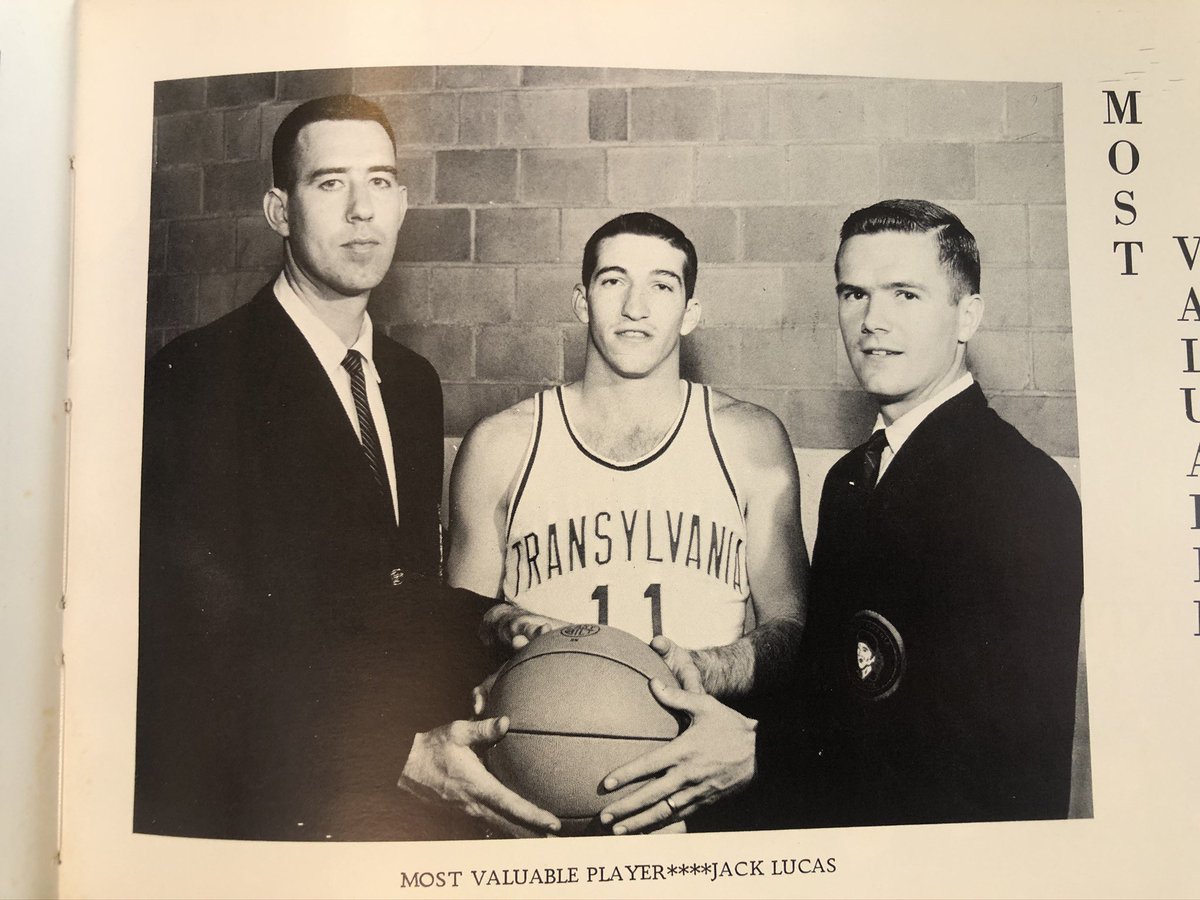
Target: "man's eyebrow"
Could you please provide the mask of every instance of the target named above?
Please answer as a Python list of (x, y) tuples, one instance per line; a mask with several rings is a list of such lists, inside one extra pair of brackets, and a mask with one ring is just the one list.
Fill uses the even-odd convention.
[(348, 171), (348, 167), (327, 167), (314, 170), (308, 174), (306, 180), (311, 181), (333, 174), (344, 174)]
[[(598, 269), (593, 276), (593, 280), (608, 272), (615, 272), (624, 275), (628, 275), (628, 271), (624, 267), (616, 265), (611, 265)], [(681, 276), (675, 271), (668, 269), (655, 269), (649, 274), (660, 276), (671, 277), (681, 284), (683, 283)]]
[[(881, 288), (887, 290), (902, 290), (923, 291), (927, 290), (925, 286), (918, 282), (894, 281), (882, 285)], [(854, 284), (839, 281), (835, 289), (836, 293), (853, 292), (860, 292), (867, 293), (866, 289)]]
[[(326, 167), (317, 169), (308, 174), (307, 180), (313, 181), (332, 174), (345, 174), (350, 171), (350, 167)], [(368, 168), (368, 173), (383, 172), (396, 176), (398, 171), (394, 165), (376, 165)]]
[(614, 272), (622, 275), (626, 275), (628, 274), (627, 270), (623, 267), (615, 265), (610, 265), (599, 269), (593, 274), (593, 281), (608, 272)]

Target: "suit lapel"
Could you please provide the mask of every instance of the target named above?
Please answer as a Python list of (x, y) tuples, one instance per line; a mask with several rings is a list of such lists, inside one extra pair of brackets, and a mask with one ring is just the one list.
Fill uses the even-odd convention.
[(342, 473), (337, 479), (341, 488), (364, 498), (364, 508), (376, 508), (377, 487), (355, 431), (329, 378), (306, 339), (277, 301), (269, 286), (251, 302), (258, 304), (252, 325), (254, 364), (251, 368), (252, 378), (259, 380), (259, 419), (263, 432), (273, 445), (270, 456), (278, 465), (305, 471), (314, 479), (328, 479), (331, 473)]
[(408, 374), (397, 358), (390, 354), (381, 334), (376, 330), (374, 362), (380, 376), (380, 390), (387, 419), (392, 448), (392, 456), (397, 482), (397, 499), (399, 518), (403, 520), (412, 501), (408, 494), (412, 486), (411, 470), (414, 448), (419, 436), (412, 433), (414, 423), (421, 421), (412, 411), (412, 389)]
[[(963, 416), (987, 407), (987, 401), (978, 383), (972, 383), (968, 388), (950, 398), (930, 413), (912, 433), (891, 460), (885, 474), (870, 494), (871, 506), (883, 511), (904, 498), (910, 485), (923, 483), (928, 473), (940, 471), (945, 465), (948, 457), (956, 456), (967, 436), (961, 426)], [(854, 450), (856, 461), (860, 467), (866, 443)]]

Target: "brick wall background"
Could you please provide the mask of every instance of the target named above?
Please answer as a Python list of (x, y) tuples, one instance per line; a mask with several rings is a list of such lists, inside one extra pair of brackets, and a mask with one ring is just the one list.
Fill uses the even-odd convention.
[(860, 442), (874, 415), (846, 362), (837, 329), (832, 266), (840, 223), (851, 210), (889, 196), (919, 197), (940, 202), (960, 215), (980, 241), (987, 313), (970, 352), (971, 367), (1001, 413), (1052, 455), (1078, 455), (1068, 279), (1060, 91), (1057, 85), (932, 82), (734, 73), (531, 67), (409, 67), (249, 74), (162, 82), (156, 85), (146, 353), (243, 303), (279, 269), (282, 243), (262, 220), (261, 196), (270, 185), (270, 142), (277, 124), (295, 104), (311, 97), (353, 91), (381, 103), (397, 131), (399, 164), (411, 203), (391, 272), (372, 296), (370, 314), (390, 335), (430, 358), (443, 378), (449, 436), (460, 436), (477, 418), (580, 373), (586, 337), (568, 305), (585, 241), (594, 228), (621, 211), (648, 208), (677, 222), (698, 246), (704, 323), (684, 344), (684, 374), (775, 410), (797, 447), (844, 448)]

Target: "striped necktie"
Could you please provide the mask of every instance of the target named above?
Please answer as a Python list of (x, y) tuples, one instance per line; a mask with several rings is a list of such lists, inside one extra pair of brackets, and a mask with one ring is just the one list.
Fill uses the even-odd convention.
[(368, 401), (363, 366), (363, 357), (358, 351), (350, 349), (341, 364), (351, 375), (351, 387), (358, 420), (361, 446), (382, 497), (386, 502), (389, 518), (394, 518), (393, 506), (390, 485), (378, 434)]

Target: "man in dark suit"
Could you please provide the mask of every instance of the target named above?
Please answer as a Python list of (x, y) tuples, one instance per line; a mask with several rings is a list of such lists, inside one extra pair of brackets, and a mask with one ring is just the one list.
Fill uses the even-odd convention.
[[(395, 786), (415, 736), (423, 729), (444, 739), (421, 743), (425, 771), (458, 773), (456, 797), (497, 790), (470, 749), (503, 733), (497, 722), (446, 724), (495, 661), (472, 654), (481, 607), (441, 588), (438, 507), (442, 482), (442, 399), (438, 376), (427, 361), (375, 331), (365, 310), (371, 291), (389, 270), (407, 198), (396, 177), (394, 132), (379, 107), (360, 98), (342, 95), (304, 103), (281, 123), (273, 143), (274, 185), (263, 199), (266, 221), (285, 240), (284, 270), (247, 305), (169, 344), (148, 363), (145, 400), (135, 831), (212, 837), (313, 840), (478, 837), (481, 829), (446, 807), (421, 806)], [(520, 799), (499, 795), (500, 807)]]
[[(979, 257), (974, 238), (953, 213), (925, 201), (892, 200), (853, 213), (843, 225), (836, 266), (840, 326), (851, 366), (880, 409), (872, 439), (837, 461), (825, 480), (813, 558), (811, 596), (794, 685), (763, 708), (752, 748), (733, 739), (742, 727), (713, 697), (691, 698), (692, 727), (679, 738), (612, 773), (612, 787), (665, 772), (605, 811), (617, 820), (635, 813), (638, 828), (653, 827), (665, 819), (662, 800), (684, 782), (714, 798), (738, 791), (753, 779), (761, 789), (757, 822), (763, 828), (1064, 818), (1068, 814), (1082, 579), (1081, 515), (1077, 492), (1062, 468), (995, 413), (965, 367), (966, 346), (983, 317)], [(680, 709), (687, 695), (672, 685), (655, 688), (664, 705)]]
[(844, 223), (836, 266), (840, 326), (851, 367), (880, 410), (872, 439), (846, 455), (829, 471), (822, 495), (813, 566), (814, 588), (802, 653), (801, 697), (796, 709), (804, 725), (807, 768), (797, 784), (799, 819), (806, 824), (839, 825), (1063, 818), (1068, 812), (1082, 580), (1081, 519), (1077, 493), (1063, 469), (996, 414), (966, 368), (965, 350), (983, 315), (976, 240), (953, 214), (927, 201), (893, 200), (855, 212)]

